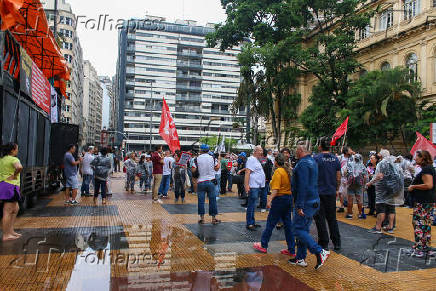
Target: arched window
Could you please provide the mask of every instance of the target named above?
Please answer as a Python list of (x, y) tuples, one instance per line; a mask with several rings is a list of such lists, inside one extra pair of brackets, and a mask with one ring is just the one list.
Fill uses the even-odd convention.
[(386, 71), (391, 69), (391, 66), (389, 62), (386, 61), (382, 63), (380, 68), (381, 68), (382, 71)]
[(410, 74), (410, 79), (414, 81), (416, 81), (418, 76), (418, 59), (416, 54), (414, 53), (412, 53), (408, 55), (406, 59), (406, 66), (409, 70)]

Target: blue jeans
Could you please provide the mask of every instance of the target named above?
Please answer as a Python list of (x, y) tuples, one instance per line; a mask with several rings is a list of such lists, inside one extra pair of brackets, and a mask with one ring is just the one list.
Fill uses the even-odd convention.
[(313, 217), (307, 215), (303, 216), (296, 214), (294, 218), (294, 233), (297, 240), (297, 252), (296, 259), (298, 260), (307, 258), (307, 248), (313, 254), (320, 254), (322, 250), (321, 246), (318, 245), (311, 236), (309, 232)]
[(171, 175), (164, 175), (163, 174), (161, 183), (159, 189), (159, 191), (158, 192), (164, 196), (167, 196), (170, 185), (170, 183)]
[(217, 185), (215, 185), (216, 189), (216, 196), (219, 196), (220, 192), (221, 175), (221, 173), (219, 174), (215, 174), (215, 178), (217, 181)]
[(92, 180), (93, 175), (85, 174), (83, 175), (83, 179), (81, 187), (81, 194), (89, 194), (89, 187)]
[(233, 175), (230, 173), (228, 175), (228, 184), (227, 188), (228, 186), (228, 191), (231, 192), (232, 190)]
[(94, 198), (97, 198), (99, 194), (101, 187), (101, 194), (102, 198), (106, 198), (106, 194), (107, 188), (106, 181), (96, 179), (94, 180), (95, 184)]
[(255, 225), (255, 210), (256, 206), (259, 196), (260, 193), (263, 188), (251, 188), (248, 194), (248, 202), (246, 216), (246, 220), (247, 226), (254, 225)]
[(266, 227), (262, 234), (261, 240), (261, 244), (263, 248), (268, 248), (268, 244), (272, 234), (272, 232), (276, 225), (280, 220), (284, 222), (284, 226), (285, 236), (289, 252), (295, 255), (295, 238), (293, 234), (292, 219), (291, 214), (293, 209), (292, 204), (292, 199), (291, 195), (276, 196), (272, 201), (271, 208), (267, 220)]
[(215, 185), (210, 181), (206, 181), (204, 182), (198, 183), (197, 189), (198, 207), (198, 214), (200, 215), (204, 215), (205, 213), (205, 197), (206, 193), (207, 193), (209, 200), (209, 215), (215, 217), (218, 213), (216, 199), (216, 185)]
[(265, 185), (265, 187), (263, 188), (261, 188), (260, 199), (260, 205), (261, 209), (266, 209), (267, 201), (267, 197), (269, 190), (269, 185)]

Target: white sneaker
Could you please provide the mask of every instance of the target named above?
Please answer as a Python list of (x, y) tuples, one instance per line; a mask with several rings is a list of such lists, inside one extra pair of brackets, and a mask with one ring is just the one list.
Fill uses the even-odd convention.
[(261, 209), (261, 213), (265, 213), (266, 211), (266, 209)]
[(290, 264), (299, 266), (303, 267), (307, 267), (308, 264), (307, 263), (304, 259), (296, 260), (298, 259), (293, 258), (289, 260), (289, 262)]
[(317, 265), (315, 266), (315, 270), (316, 270), (323, 266), (328, 258), (330, 254), (330, 252), (323, 249), (320, 254), (316, 255), (317, 261)]

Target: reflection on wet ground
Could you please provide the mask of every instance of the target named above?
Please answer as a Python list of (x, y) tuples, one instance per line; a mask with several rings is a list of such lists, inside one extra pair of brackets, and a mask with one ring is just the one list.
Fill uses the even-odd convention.
[(112, 278), (110, 285), (112, 290), (197, 290), (248, 290), (252, 291), (261, 290), (279, 291), (288, 290), (296, 290), (303, 291), (314, 290), (277, 266), (263, 266), (252, 268), (241, 268), (230, 271), (206, 271), (176, 272), (160, 273), (144, 275), (139, 274), (121, 278)]

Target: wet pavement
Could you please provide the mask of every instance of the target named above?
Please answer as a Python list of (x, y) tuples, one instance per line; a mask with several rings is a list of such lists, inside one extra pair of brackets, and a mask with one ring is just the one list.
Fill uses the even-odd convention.
[[(175, 204), (173, 198), (164, 200), (162, 204), (152, 204), (150, 194), (124, 192), (122, 174), (116, 174), (112, 182), (113, 195), (107, 205), (94, 205), (91, 197), (82, 197), (79, 206), (63, 206), (63, 192), (40, 200), (36, 206), (17, 218), (16, 230), (24, 235), (17, 241), (0, 243), (0, 290), (227, 290), (413, 290), (436, 290), (436, 258), (416, 259), (407, 255), (406, 251), (412, 244), (411, 209), (397, 208), (397, 229), (393, 235), (381, 234), (370, 234), (366, 231), (374, 225), (376, 218), (370, 217), (366, 220), (345, 220), (342, 214), (338, 216), (342, 240), (342, 250), (331, 254), (326, 266), (317, 271), (313, 269), (316, 262), (314, 256), (309, 255), (307, 261), (309, 266), (305, 268), (289, 265), (287, 257), (278, 253), (285, 247), (283, 230), (274, 230), (268, 254), (258, 254), (252, 248), (252, 243), (259, 240), (267, 218), (267, 213), (256, 212), (256, 220), (263, 228), (253, 233), (245, 229), (245, 210), (240, 205), (241, 201), (233, 194), (224, 195), (218, 202), (219, 216), (223, 223), (216, 226), (210, 224), (210, 218), (206, 217), (206, 225), (198, 225), (196, 195), (187, 194), (185, 204)], [(311, 233), (316, 237), (316, 230), (312, 227)]]

